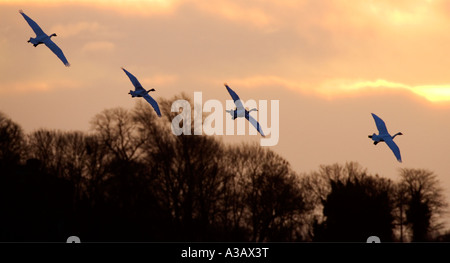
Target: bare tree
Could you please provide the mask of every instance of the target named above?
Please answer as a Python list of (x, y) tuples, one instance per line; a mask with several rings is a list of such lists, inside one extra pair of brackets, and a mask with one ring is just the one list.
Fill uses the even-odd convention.
[(235, 175), (229, 186), (229, 195), (234, 196), (234, 199), (229, 200), (229, 218), (233, 220), (233, 224), (237, 224), (237, 218), (241, 226), (247, 226), (249, 230), (250, 240), (261, 242), (264, 241), (289, 241), (301, 239), (298, 226), (302, 224), (302, 219), (308, 208), (305, 204), (303, 194), (300, 189), (298, 177), (292, 171), (287, 161), (269, 149), (254, 145), (244, 144), (240, 146), (233, 147), (227, 154), (234, 158), (234, 162), (229, 165), (230, 173)]
[(77, 131), (72, 131), (68, 132), (56, 130), (48, 130), (40, 129), (29, 134), (28, 139), (29, 150), (28, 153), (28, 157), (40, 160), (47, 172), (57, 177), (65, 179), (71, 182), (74, 187), (74, 201), (80, 198), (84, 191), (86, 182), (88, 176), (87, 165), (86, 137), (84, 133)]
[(63, 159), (64, 145), (61, 141), (58, 130), (51, 130), (40, 129), (35, 131), (28, 135), (28, 146), (29, 144), (28, 158), (34, 158), (40, 160), (44, 166), (45, 170), (49, 171), (49, 173), (57, 175), (62, 176), (64, 168), (63, 165)]
[[(157, 194), (160, 206), (168, 209), (175, 226), (179, 227), (180, 238), (193, 240), (195, 230), (198, 238), (214, 239), (214, 230), (217, 216), (221, 179), (221, 174), (219, 170), (219, 164), (222, 154), (222, 144), (213, 137), (201, 135), (193, 135), (193, 118), (191, 118), (191, 135), (174, 135), (171, 130), (171, 122), (178, 112), (171, 112), (171, 102), (180, 99), (187, 100), (191, 106), (191, 99), (183, 94), (170, 100), (160, 99), (159, 104), (164, 116), (160, 118), (155, 116), (152, 109), (145, 104), (138, 103), (132, 113), (139, 136), (144, 139), (140, 148), (144, 162), (147, 165), (153, 191)], [(202, 114), (194, 112), (191, 107), (191, 114)]]
[(138, 158), (139, 154), (139, 149), (143, 142), (143, 138), (139, 137), (137, 131), (136, 126), (129, 111), (119, 107), (118, 108), (106, 109), (94, 117), (91, 121), (91, 127), (96, 133), (99, 139), (116, 159), (120, 160), (129, 161)]

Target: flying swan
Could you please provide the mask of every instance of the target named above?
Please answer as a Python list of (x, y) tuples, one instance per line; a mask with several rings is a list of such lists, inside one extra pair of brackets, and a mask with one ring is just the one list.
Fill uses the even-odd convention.
[(225, 83), (225, 86), (233, 100), (236, 106), (236, 110), (226, 110), (226, 112), (230, 113), (231, 116), (233, 120), (239, 117), (245, 117), (257, 130), (264, 138), (265, 136), (260, 125), (250, 114), (251, 111), (257, 111), (257, 109), (255, 108), (249, 110), (245, 109), (238, 95)]
[(122, 66), (122, 69), (126, 74), (127, 75), (134, 86), (136, 90), (130, 90), (129, 94), (134, 98), (135, 97), (143, 97), (154, 109), (159, 117), (161, 117), (161, 113), (159, 107), (157, 103), (148, 93), (151, 91), (155, 91), (155, 89), (151, 89), (146, 91), (139, 82), (135, 76), (130, 73), (125, 69)]
[(403, 162), (402, 161), (399, 148), (395, 142), (392, 140), (398, 135), (404, 135), (400, 132), (397, 133), (392, 136), (389, 134), (384, 121), (376, 115), (373, 113), (371, 113), (375, 121), (375, 123), (379, 132), (379, 134), (378, 135), (374, 133), (373, 134), (368, 136), (370, 138), (374, 141), (374, 145), (376, 145), (380, 142), (384, 142), (387, 144), (394, 154), (399, 162)]
[(58, 36), (54, 33), (50, 35), (50, 36), (45, 33), (44, 32), (36, 22), (34, 21), (29, 17), (21, 10), (19, 10), (19, 13), (23, 16), (34, 32), (35, 32), (36, 36), (35, 38), (30, 37), (30, 39), (26, 42), (32, 43), (34, 47), (38, 46), (38, 45), (43, 43), (63, 62), (66, 67), (69, 67), (70, 65), (63, 53), (61, 49), (51, 40), (51, 37), (56, 36)]

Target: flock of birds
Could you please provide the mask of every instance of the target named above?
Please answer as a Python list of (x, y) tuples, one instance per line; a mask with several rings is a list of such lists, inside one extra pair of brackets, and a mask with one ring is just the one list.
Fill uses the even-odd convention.
[[(21, 10), (18, 11), (24, 18), (36, 35), (35, 39), (31, 37), (28, 41), (30, 43), (35, 47), (41, 44), (45, 44), (64, 64), (65, 66), (69, 67), (70, 65), (63, 52), (50, 38), (57, 35), (55, 33), (48, 35), (41, 29), (39, 25)], [(393, 139), (398, 135), (402, 135), (401, 131), (393, 135), (393, 136), (389, 134), (384, 121), (376, 115), (372, 113), (377, 128), (379, 133), (367, 136), (374, 141), (374, 145), (376, 145), (380, 142), (385, 142), (392, 151), (399, 162), (402, 162), (401, 156), (399, 148)], [(256, 107), (247, 111), (238, 95), (225, 83), (224, 85), (234, 102), (236, 107), (234, 110), (226, 110), (226, 112), (230, 114), (233, 120), (237, 118), (244, 117), (252, 124), (263, 137), (265, 136), (260, 125), (250, 114), (251, 111), (257, 111)], [(131, 91), (127, 94), (130, 94), (132, 98), (137, 97), (142, 97), (152, 106), (158, 116), (161, 117), (161, 112), (157, 102), (148, 93), (156, 90), (154, 89), (145, 90), (139, 82), (137, 78), (125, 69), (122, 68), (136, 89)]]

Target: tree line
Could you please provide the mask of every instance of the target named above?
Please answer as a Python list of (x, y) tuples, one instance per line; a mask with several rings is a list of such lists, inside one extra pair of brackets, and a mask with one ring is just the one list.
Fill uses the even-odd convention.
[(191, 101), (185, 94), (170, 99), (161, 99), (160, 106), (164, 117), (158, 118), (147, 104), (138, 102), (133, 109), (115, 108), (105, 109), (92, 118), (90, 132), (39, 129), (26, 134), (20, 126), (4, 114), (0, 115), (0, 242), (35, 241), (64, 241), (70, 236), (77, 235), (84, 241), (122, 241), (129, 242), (152, 241), (240, 241), (263, 242), (269, 241), (300, 242), (351, 241), (364, 243), (369, 236), (377, 236), (384, 242), (449, 241), (442, 219), (448, 206), (436, 174), (429, 170), (404, 168), (399, 171), (399, 181), (371, 174), (356, 162), (322, 165), (315, 171), (308, 173), (297, 173), (283, 157), (268, 148), (249, 143), (225, 144), (218, 137), (202, 135), (173, 135), (170, 127), (171, 121), (176, 115), (171, 109), (171, 102), (181, 98)]

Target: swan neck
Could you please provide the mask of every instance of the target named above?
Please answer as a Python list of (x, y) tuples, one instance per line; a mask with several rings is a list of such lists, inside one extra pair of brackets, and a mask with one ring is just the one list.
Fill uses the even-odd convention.
[(392, 140), (393, 139), (398, 135), (401, 135), (403, 133), (399, 132), (395, 134), (392, 136)]

